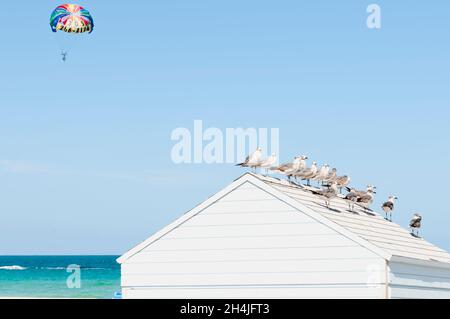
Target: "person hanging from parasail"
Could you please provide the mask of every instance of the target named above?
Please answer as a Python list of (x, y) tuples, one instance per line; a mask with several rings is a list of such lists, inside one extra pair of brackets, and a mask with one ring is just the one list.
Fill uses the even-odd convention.
[[(52, 13), (50, 19), (50, 25), (53, 32), (62, 31), (68, 33), (75, 33), (79, 34), (84, 33), (92, 33), (94, 26), (94, 21), (91, 15), (88, 10), (79, 5), (75, 4), (64, 4), (57, 7)], [(64, 50), (62, 50), (61, 55), (64, 62), (66, 61), (68, 53)]]

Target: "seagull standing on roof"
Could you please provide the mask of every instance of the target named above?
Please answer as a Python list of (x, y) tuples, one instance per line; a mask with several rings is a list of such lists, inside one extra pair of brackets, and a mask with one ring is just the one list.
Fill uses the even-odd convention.
[(357, 190), (353, 188), (348, 188), (347, 186), (347, 190), (350, 192), (352, 191), (358, 195), (358, 197), (364, 197), (369, 191), (372, 192), (376, 189), (376, 187), (372, 185), (368, 185), (366, 189), (366, 191), (363, 191)]
[(345, 175), (344, 176), (338, 177), (337, 176), (335, 180), (340, 191), (342, 194), (342, 189), (350, 184), (351, 178), (349, 176)]
[(262, 149), (261, 148), (257, 148), (257, 150), (252, 154), (248, 156), (247, 157), (244, 162), (236, 165), (236, 166), (245, 167), (249, 167), (253, 169), (256, 173), (256, 168), (260, 166), (261, 164), (262, 153)]
[(349, 188), (347, 187), (348, 192), (349, 190), (348, 198), (345, 199), (351, 199), (353, 202), (355, 199), (355, 195), (356, 197), (356, 203), (364, 204), (363, 205), (364, 208), (369, 209), (369, 207), (373, 202), (374, 198), (374, 194), (376, 194), (376, 187), (372, 185), (368, 185), (366, 191), (359, 191), (353, 188)]
[(296, 157), (293, 162), (293, 166), (285, 171), (285, 172), (286, 177), (287, 175), (289, 182), (295, 173), (299, 171), (304, 162), (302, 156), (298, 156), (300, 157)]
[(308, 158), (307, 156), (303, 155), (301, 156), (300, 157), (300, 164), (298, 170), (291, 175), (294, 177), (296, 181), (297, 179), (301, 173), (302, 172), (305, 170), (306, 166), (306, 161)]
[(332, 183), (329, 188), (327, 188), (317, 191), (312, 191), (312, 193), (319, 195), (325, 198), (325, 204), (327, 208), (330, 208), (331, 203), (331, 199), (337, 197), (338, 191), (337, 185), (336, 182), (332, 182)]
[(277, 173), (287, 176), (290, 181), (291, 176), (292, 178), (293, 173), (297, 171), (301, 165), (302, 161), (302, 157), (295, 157), (293, 161), (290, 163), (286, 163), (281, 165), (277, 167), (273, 167), (271, 170)]
[(422, 225), (422, 217), (421, 215), (416, 213), (417, 214), (414, 214), (413, 218), (410, 223), (411, 233), (413, 236), (418, 237), (419, 237), (419, 231)]
[(358, 197), (357, 202), (363, 204), (366, 209), (369, 209), (369, 207), (373, 202), (374, 198), (374, 194), (376, 194), (376, 187), (371, 185), (369, 185), (365, 193), (364, 192), (356, 195), (358, 195)]
[(327, 164), (326, 164), (322, 166), (318, 173), (313, 179), (317, 181), (319, 184), (319, 186), (321, 181), (323, 185), (324, 180), (328, 177), (328, 176), (330, 172), (330, 166)]
[(352, 188), (353, 189), (350, 189), (348, 194), (346, 195), (344, 199), (347, 201), (348, 201), (349, 207), (349, 211), (352, 212), (354, 211), (354, 207), (358, 199), (357, 191), (356, 190)]
[(277, 157), (276, 153), (273, 153), (272, 155), (265, 159), (261, 161), (260, 166), (261, 169), (265, 169), (266, 173), (266, 177), (268, 174), (269, 169), (273, 167), (274, 163), (275, 165), (277, 161)]
[(301, 173), (301, 177), (303, 180), (307, 180), (307, 185), (310, 186), (310, 180), (316, 176), (318, 172), (317, 163), (318, 162), (313, 162), (311, 166), (312, 167), (307, 168)]
[[(337, 177), (337, 169), (335, 168), (333, 168), (326, 178), (322, 181), (325, 183), (331, 183), (336, 181)], [(336, 184), (337, 186), (337, 183)]]
[[(386, 220), (392, 221), (392, 212), (394, 209), (395, 200), (399, 199), (395, 196), (390, 196), (387, 202), (385, 202), (382, 206), (382, 208), (386, 215)], [(389, 219), (388, 217), (389, 214)]]

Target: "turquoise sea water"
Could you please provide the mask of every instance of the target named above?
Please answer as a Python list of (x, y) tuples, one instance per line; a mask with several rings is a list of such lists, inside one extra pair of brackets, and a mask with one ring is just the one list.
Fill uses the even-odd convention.
[[(117, 256), (0, 256), (0, 297), (22, 297), (45, 298), (104, 298), (109, 299), (114, 298), (115, 293), (120, 291), (120, 267), (116, 262)], [(69, 289), (67, 282), (68, 278), (75, 273), (67, 271), (67, 267), (71, 265), (78, 265), (80, 270), (76, 273), (77, 279), (79, 275), (81, 287)]]

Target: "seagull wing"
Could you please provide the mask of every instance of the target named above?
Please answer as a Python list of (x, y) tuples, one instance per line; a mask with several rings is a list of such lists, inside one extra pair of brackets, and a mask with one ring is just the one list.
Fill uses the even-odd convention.
[(358, 202), (364, 203), (368, 203), (373, 200), (373, 197), (368, 194), (364, 194), (363, 196), (358, 196)]
[(352, 193), (348, 193), (345, 198), (347, 200), (353, 201), (357, 201), (358, 197), (356, 194), (351, 192)]
[(255, 164), (259, 164), (261, 160), (262, 154), (261, 152), (257, 150), (257, 151), (254, 152), (249, 158), (249, 163)]
[(243, 167), (247, 166), (250, 160), (250, 156), (247, 156), (244, 162), (238, 164), (235, 166), (239, 166)]
[(292, 167), (294, 165), (291, 163), (287, 163), (283, 164), (273, 169), (281, 172), (284, 172)]
[(419, 228), (421, 227), (421, 223), (422, 219), (421, 217), (417, 217), (413, 218), (413, 219), (410, 224), (410, 227), (415, 228)]

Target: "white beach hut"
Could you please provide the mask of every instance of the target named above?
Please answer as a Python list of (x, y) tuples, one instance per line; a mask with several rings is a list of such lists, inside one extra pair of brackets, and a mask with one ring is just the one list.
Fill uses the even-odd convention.
[(450, 298), (450, 254), (422, 239), (411, 236), (408, 231), (376, 214), (369, 214), (357, 206), (354, 212), (348, 211), (348, 203), (340, 198), (333, 198), (330, 209), (326, 208), (323, 198), (289, 182), (252, 174), (245, 174), (230, 185), (119, 258), (122, 271), (122, 290), (124, 298), (338, 298)]

